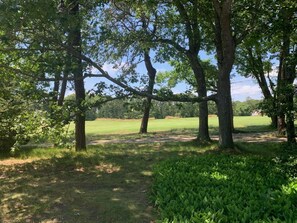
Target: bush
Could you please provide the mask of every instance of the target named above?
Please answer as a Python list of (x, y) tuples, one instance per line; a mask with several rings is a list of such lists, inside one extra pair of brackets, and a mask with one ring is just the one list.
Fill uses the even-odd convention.
[(289, 178), (283, 171), (282, 166), (272, 161), (265, 159), (252, 157), (221, 155), (205, 155), (203, 156), (177, 159), (165, 161), (155, 167), (154, 172), (153, 199), (159, 210), (162, 218), (161, 222), (272, 222), (296, 222), (297, 218), (297, 212), (295, 211), (297, 207), (297, 179)]

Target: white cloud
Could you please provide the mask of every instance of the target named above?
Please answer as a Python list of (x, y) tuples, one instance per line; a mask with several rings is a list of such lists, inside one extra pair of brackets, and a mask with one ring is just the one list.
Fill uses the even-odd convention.
[(104, 68), (102, 69), (110, 74), (113, 74), (117, 72), (118, 71), (120, 67), (116, 67), (115, 65), (111, 64), (109, 64), (105, 63), (102, 68)]
[(236, 84), (232, 84), (231, 92), (233, 101), (234, 100), (238, 100), (242, 101), (249, 97), (256, 99), (260, 99), (262, 98), (262, 94), (261, 90), (257, 84), (252, 84), (234, 83)]

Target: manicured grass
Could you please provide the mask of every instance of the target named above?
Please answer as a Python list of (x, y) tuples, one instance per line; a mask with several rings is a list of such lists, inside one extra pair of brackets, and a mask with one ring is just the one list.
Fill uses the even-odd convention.
[[(94, 121), (88, 121), (86, 124), (86, 131), (88, 135), (96, 135), (117, 134), (121, 134), (138, 133), (140, 126), (141, 120), (137, 120), (105, 119), (98, 119)], [(171, 119), (150, 119), (148, 131), (151, 132), (169, 131), (174, 130), (190, 129), (193, 131), (197, 131), (198, 125), (198, 118), (173, 118)], [(237, 129), (250, 131), (255, 130), (267, 130), (270, 123), (270, 119), (265, 116), (243, 116), (239, 117), (234, 117), (234, 124)], [(209, 125), (211, 133), (217, 133), (218, 129), (218, 120), (217, 116), (210, 116), (209, 119)], [(70, 127), (73, 129), (73, 126)]]

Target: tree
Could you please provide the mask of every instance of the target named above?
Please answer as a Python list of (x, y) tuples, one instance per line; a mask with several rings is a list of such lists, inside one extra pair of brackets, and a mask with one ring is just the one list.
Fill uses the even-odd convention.
[(86, 150), (85, 122), (85, 109), (83, 104), (85, 100), (85, 92), (83, 74), (83, 68), (81, 56), (82, 52), (82, 43), (81, 28), (82, 28), (80, 12), (80, 3), (76, 0), (70, 0), (66, 1), (67, 7), (69, 11), (69, 17), (73, 22), (70, 27), (68, 35), (68, 39), (69, 43), (67, 45), (72, 49), (74, 49), (76, 54), (74, 55), (69, 52), (68, 55), (71, 55), (71, 70), (73, 74), (74, 80), (74, 85), (77, 107), (75, 121), (75, 141), (76, 139), (75, 147), (77, 151)]
[[(296, 58), (296, 41), (293, 40), (296, 38), (296, 24), (296, 3), (292, 1), (285, 1), (281, 3), (276, 1), (264, 1), (266, 6), (262, 9), (259, 23), (255, 32), (246, 39), (240, 48), (238, 58), (240, 72), (246, 75), (252, 75), (257, 81), (261, 89), (264, 96), (264, 101), (261, 106), (267, 114), (272, 118), (272, 125), (278, 128), (278, 133), (283, 134), (287, 123), (288, 141), (294, 142), (295, 138), (294, 127), (293, 123), (294, 119), (293, 115), (294, 111), (293, 100), (294, 91), (293, 82), (296, 76), (296, 60), (291, 58)], [(277, 81), (273, 82), (268, 73), (273, 69), (278, 70)], [(273, 68), (273, 63), (279, 62), (278, 67)]]
[[(264, 35), (262, 36), (260, 32), (255, 33), (258, 37), (250, 37), (250, 39), (246, 39), (243, 43), (239, 48), (237, 52), (237, 59), (236, 63), (238, 72), (242, 74), (246, 77), (252, 76), (251, 77), (255, 78), (261, 90), (264, 97), (264, 101), (263, 103), (267, 105), (270, 104), (269, 109), (272, 111), (276, 111), (275, 92), (275, 85), (272, 80), (269, 74), (272, 70), (273, 65), (271, 59), (268, 54), (269, 50), (269, 47), (265, 41)], [(274, 112), (267, 112), (268, 116), (271, 117), (271, 125), (275, 128), (277, 128), (277, 114)]]
[(232, 133), (233, 120), (230, 85), (230, 76), (235, 60), (236, 47), (250, 34), (254, 31), (261, 17), (259, 16), (266, 6), (264, 1), (243, 1), (221, 0), (223, 1), (213, 0), (212, 2), (214, 13), (214, 19), (210, 18), (210, 22), (209, 27), (212, 27), (214, 36), (215, 48), (218, 66), (218, 81), (217, 102), (219, 122), (220, 142), (220, 147), (225, 148), (234, 148)]
[(215, 36), (215, 42), (216, 52), (218, 64), (218, 82), (217, 99), (217, 103), (219, 122), (219, 140), (221, 148), (232, 148), (234, 147), (232, 135), (232, 112), (230, 82), (230, 75), (234, 61), (235, 57), (235, 51), (236, 43), (233, 34), (231, 22), (232, 14), (232, 0), (222, 0), (224, 1), (213, 0), (213, 4), (215, 15), (215, 26), (214, 30)]
[[(204, 36), (202, 32), (203, 21), (202, 17), (205, 13), (206, 8), (204, 1), (202, 5), (205, 7), (201, 7), (198, 1), (180, 1), (174, 0), (172, 1), (160, 1), (154, 3), (158, 10), (153, 7), (154, 12), (158, 20), (157, 24), (163, 27), (159, 28), (159, 32), (156, 32), (154, 36), (154, 41), (159, 43), (163, 57), (176, 59), (178, 60), (187, 61), (193, 71), (196, 82), (197, 90), (199, 97), (206, 97), (207, 95), (205, 76), (205, 73), (201, 64), (201, 61), (199, 57), (199, 53), (203, 45), (202, 40)], [(207, 102), (205, 101), (199, 103), (199, 126), (198, 139), (204, 141), (208, 141), (210, 140), (208, 128), (208, 111)]]
[[(154, 25), (151, 20), (151, 16), (145, 12), (145, 5), (136, 3), (130, 5), (128, 1), (113, 1), (103, 12), (103, 22), (101, 20), (99, 29), (103, 30), (102, 34), (103, 44), (104, 59), (109, 63), (118, 64), (121, 72), (119, 79), (124, 82), (130, 82), (142, 84), (140, 80), (145, 80), (144, 87), (147, 93), (151, 95), (153, 93), (155, 78), (157, 72), (153, 65), (152, 59), (150, 54), (154, 47), (152, 44), (147, 44), (148, 41), (144, 41), (144, 39), (149, 37), (150, 33), (155, 32), (150, 29)], [(143, 102), (143, 115), (139, 133), (147, 133), (148, 123), (152, 98), (146, 97)], [(136, 78), (137, 73), (135, 69), (142, 61), (147, 71), (147, 77), (143, 78)]]
[(293, 83), (296, 77), (297, 57), (297, 44), (296, 40), (297, 36), (296, 33), (297, 29), (296, 26), (297, 24), (296, 19), (297, 3), (290, 1), (284, 1), (280, 6), (280, 13), (278, 16), (278, 21), (275, 23), (277, 27), (276, 30), (279, 30), (280, 38), (279, 70), (278, 78), (278, 82), (277, 95), (281, 110), (283, 111), (286, 116), (286, 120), (287, 142), (291, 144), (295, 144), (296, 142), (295, 136), (294, 115), (294, 88)]

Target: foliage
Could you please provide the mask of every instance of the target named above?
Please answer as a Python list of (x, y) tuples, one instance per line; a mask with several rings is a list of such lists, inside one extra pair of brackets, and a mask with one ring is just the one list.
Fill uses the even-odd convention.
[(252, 99), (251, 98), (247, 98), (246, 101), (242, 102), (238, 101), (233, 102), (233, 114), (236, 116), (251, 116), (253, 112), (261, 110), (259, 109), (259, 105), (261, 101)]
[(250, 156), (217, 154), (195, 157), (181, 158), (169, 160), (156, 165), (154, 173), (153, 198), (161, 214), (161, 222), (294, 222), (297, 218), (297, 213), (294, 211), (297, 207), (297, 182), (296, 178), (289, 178), (284, 171), (284, 166), (268, 159)]
[(65, 141), (67, 137), (64, 127), (69, 121), (67, 106), (63, 107), (55, 106), (50, 102), (44, 103), (49, 96), (43, 89), (25, 80), (17, 82), (14, 76), (10, 74), (10, 79), (8, 82), (8, 75), (1, 75), (2, 79), (0, 93), (0, 151), (9, 152), (12, 148), (17, 149), (20, 145), (28, 143), (31, 140), (46, 140), (54, 143), (57, 145), (65, 145)]

